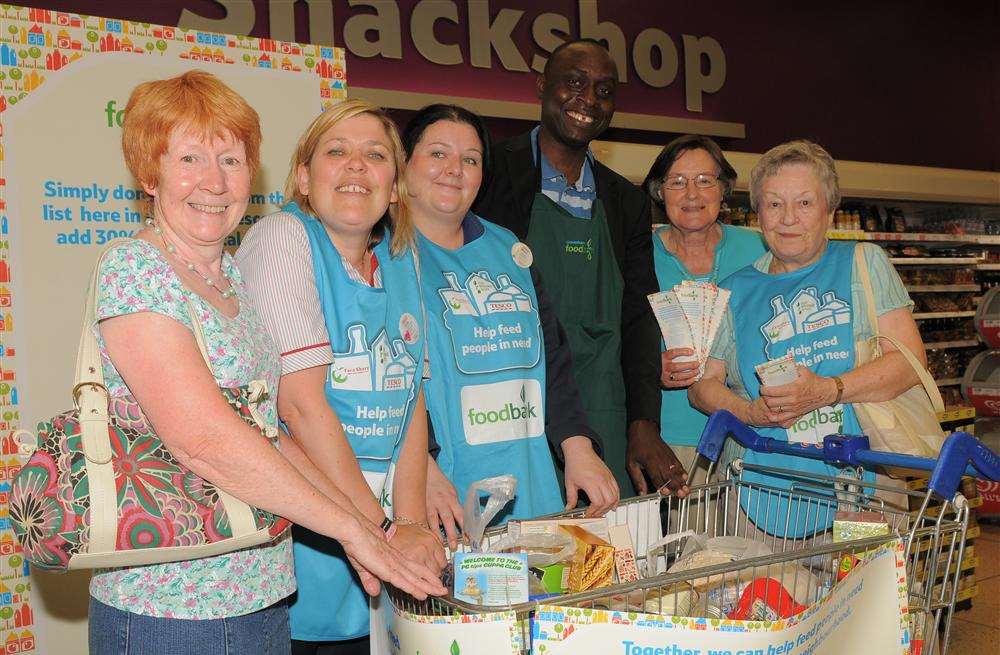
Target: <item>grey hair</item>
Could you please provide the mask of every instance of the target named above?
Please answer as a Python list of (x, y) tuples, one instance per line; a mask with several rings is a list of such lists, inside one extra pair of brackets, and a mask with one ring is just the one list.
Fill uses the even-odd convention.
[(820, 181), (827, 205), (827, 212), (835, 211), (839, 205), (841, 198), (838, 175), (836, 171), (833, 158), (821, 145), (805, 140), (796, 140), (781, 144), (770, 149), (763, 155), (753, 168), (750, 175), (750, 203), (753, 210), (758, 212), (761, 195), (761, 188), (765, 179), (775, 176), (783, 166), (794, 164), (804, 164), (811, 167)]

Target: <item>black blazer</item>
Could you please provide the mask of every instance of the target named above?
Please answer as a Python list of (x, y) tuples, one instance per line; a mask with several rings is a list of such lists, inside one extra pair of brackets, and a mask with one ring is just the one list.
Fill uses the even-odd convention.
[[(604, 205), (614, 252), (624, 281), (624, 293), (622, 305), (622, 365), (625, 385), (628, 422), (645, 419), (660, 423), (660, 334), (646, 295), (659, 291), (653, 265), (650, 198), (626, 179), (595, 160), (593, 167), (598, 197)], [(530, 221), (530, 209), (537, 189), (538, 175), (531, 146), (530, 133), (497, 144), (493, 151), (490, 185), (483, 189), (474, 207), (478, 215), (510, 230), (522, 240), (526, 240)]]

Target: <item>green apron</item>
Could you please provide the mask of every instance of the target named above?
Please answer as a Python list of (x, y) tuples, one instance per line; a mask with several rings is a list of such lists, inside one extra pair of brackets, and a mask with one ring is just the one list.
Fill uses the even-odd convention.
[(527, 241), (533, 252), (535, 265), (551, 298), (556, 302), (556, 313), (566, 332), (573, 357), (574, 374), (590, 426), (601, 436), (604, 446), (604, 459), (616, 478), (622, 493), (627, 495), (632, 486), (625, 464), (626, 440), (625, 390), (621, 361), (621, 313), (624, 283), (615, 258), (603, 205), (599, 199), (595, 199), (590, 220), (575, 217), (542, 193), (535, 192)]

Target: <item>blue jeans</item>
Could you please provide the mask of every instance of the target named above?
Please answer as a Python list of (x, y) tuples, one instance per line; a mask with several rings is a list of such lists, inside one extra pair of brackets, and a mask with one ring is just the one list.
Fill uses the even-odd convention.
[(248, 615), (208, 620), (176, 619), (146, 616), (117, 609), (91, 598), (89, 614), (89, 655), (289, 655), (291, 645), (287, 605), (285, 600)]

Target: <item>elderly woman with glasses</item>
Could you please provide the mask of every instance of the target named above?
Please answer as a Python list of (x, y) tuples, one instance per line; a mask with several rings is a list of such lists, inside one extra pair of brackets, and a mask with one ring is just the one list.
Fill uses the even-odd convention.
[[(751, 173), (750, 203), (758, 213), (768, 252), (721, 284), (733, 293), (702, 378), (688, 390), (692, 404), (707, 413), (725, 408), (765, 436), (784, 441), (820, 445), (826, 435), (835, 433), (862, 434), (852, 403), (893, 399), (918, 383), (918, 377), (894, 343), (902, 344), (924, 364), (924, 348), (911, 312), (912, 302), (883, 250), (872, 243), (830, 242), (826, 235), (841, 198), (834, 160), (821, 146), (803, 140), (778, 145), (763, 155)], [(741, 508), (760, 530), (779, 536), (798, 536), (832, 525), (833, 514), (781, 499), (777, 510), (768, 502), (758, 503), (753, 491), (740, 497)], [(787, 474), (765, 474), (744, 469), (744, 481), (787, 489), (800, 482), (799, 473), (837, 475), (843, 471), (820, 462), (771, 453), (747, 452), (743, 462), (794, 471)], [(795, 358), (797, 378), (789, 383), (768, 385), (758, 378), (755, 366), (787, 356)], [(882, 338), (883, 355), (872, 358), (865, 346), (876, 331)], [(874, 315), (868, 308), (863, 278), (866, 271), (871, 281)]]
[[(654, 227), (652, 238), (656, 274), (660, 290), (668, 290), (686, 280), (718, 283), (732, 273), (751, 263), (765, 252), (759, 234), (747, 229), (719, 223), (719, 217), (724, 200), (732, 189), (737, 175), (715, 142), (705, 136), (685, 135), (673, 140), (664, 147), (647, 174), (643, 187), (666, 216), (668, 224)], [(695, 448), (706, 421), (706, 416), (690, 406), (686, 389), (697, 379), (699, 367), (691, 349), (673, 347), (667, 343), (662, 354), (661, 436), (688, 471), (691, 482), (696, 454)]]

